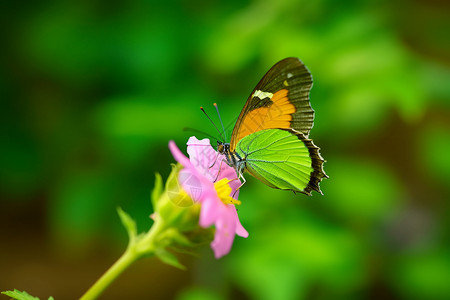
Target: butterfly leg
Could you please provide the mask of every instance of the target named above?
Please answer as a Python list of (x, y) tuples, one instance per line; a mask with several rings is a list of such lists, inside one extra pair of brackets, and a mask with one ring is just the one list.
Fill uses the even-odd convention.
[(242, 182), (243, 181), (240, 186), (236, 189), (232, 196), (233, 198), (238, 190), (239, 192), (239, 190), (246, 182), (245, 178), (241, 172), (239, 172), (239, 177), (234, 180), (237, 180), (242, 178)]
[(223, 158), (220, 163), (218, 172), (214, 181), (212, 182), (216, 182), (218, 178), (222, 167), (222, 163), (224, 162)]
[(220, 153), (218, 151), (217, 154), (212, 165), (208, 167), (211, 169), (216, 163), (218, 158), (218, 157)]

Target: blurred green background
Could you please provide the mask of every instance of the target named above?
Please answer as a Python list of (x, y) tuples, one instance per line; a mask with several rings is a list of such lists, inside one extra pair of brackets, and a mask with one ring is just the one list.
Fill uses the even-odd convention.
[(321, 184), (325, 197), (315, 194), (311, 197), (271, 189), (250, 176), (240, 195), (239, 217), (250, 234), (248, 239), (237, 238), (230, 254), (217, 262), (208, 246), (199, 249), (200, 257), (180, 256), (188, 271), (180, 271), (149, 258), (134, 265), (105, 293), (103, 299), (443, 299), (450, 299), (450, 35), (450, 3), (445, 1), (331, 1), (257, 0), (199, 1), (2, 1), (0, 7), (2, 66), (0, 74), (1, 108), (0, 189), (1, 199), (0, 290), (19, 288), (43, 299), (52, 294), (56, 299), (76, 299), (117, 259), (126, 246), (126, 236), (115, 210), (118, 205), (137, 219), (141, 231), (150, 227), (150, 195), (156, 171), (167, 177), (173, 160), (166, 145), (173, 139), (182, 149), (191, 133), (181, 130), (187, 126), (217, 134), (198, 108), (203, 105), (217, 120), (212, 103), (217, 102), (226, 124), (232, 125), (254, 86), (273, 64), (288, 56), (297, 56), (309, 67), (315, 80), (310, 99), (317, 116), (311, 135), (327, 161), (325, 169), (330, 178)]

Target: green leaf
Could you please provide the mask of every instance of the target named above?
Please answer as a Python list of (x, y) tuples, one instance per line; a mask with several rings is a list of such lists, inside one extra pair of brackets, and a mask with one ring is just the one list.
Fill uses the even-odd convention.
[(119, 207), (118, 206), (117, 210), (120, 217), (121, 221), (128, 233), (131, 242), (137, 235), (137, 229), (136, 222), (125, 212)]
[(167, 264), (180, 269), (182, 270), (186, 270), (186, 267), (179, 262), (177, 257), (173, 254), (165, 249), (160, 248), (155, 251), (156, 256), (162, 261)]
[[(10, 297), (14, 299), (21, 300), (39, 300), (39, 298), (31, 296), (27, 292), (23, 291), (22, 292), (16, 289), (13, 290), (15, 291), (7, 291), (1, 292), (1, 293)], [(51, 296), (49, 299), (50, 300), (50, 298), (53, 299)]]
[(192, 250), (187, 249), (189, 248), (184, 248), (180, 247), (170, 246), (170, 249), (176, 252), (193, 256), (199, 258), (200, 258), (200, 255), (196, 252)]
[(151, 196), (151, 198), (154, 211), (157, 203), (160, 198), (163, 191), (163, 187), (162, 178), (160, 174), (159, 173), (155, 173), (155, 183)]
[(187, 237), (182, 234), (177, 230), (175, 228), (171, 228), (171, 229), (166, 230), (166, 234), (169, 239), (178, 244), (182, 246), (194, 246), (194, 242), (193, 244)]

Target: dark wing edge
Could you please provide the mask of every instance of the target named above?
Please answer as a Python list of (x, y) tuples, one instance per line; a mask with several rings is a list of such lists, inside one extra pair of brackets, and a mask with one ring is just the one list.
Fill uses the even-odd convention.
[(324, 171), (323, 166), (325, 161), (323, 157), (321, 156), (320, 152), (320, 148), (315, 145), (311, 139), (307, 138), (304, 134), (293, 131), (290, 131), (294, 134), (302, 141), (304, 142), (307, 147), (309, 151), (310, 157), (311, 157), (313, 170), (311, 174), (310, 180), (304, 190), (299, 192), (301, 192), (311, 197), (311, 191), (313, 190), (323, 195), (319, 185), (323, 178), (330, 178)]

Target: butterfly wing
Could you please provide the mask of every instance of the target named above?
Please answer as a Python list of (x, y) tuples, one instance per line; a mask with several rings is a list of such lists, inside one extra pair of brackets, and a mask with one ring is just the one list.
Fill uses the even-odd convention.
[(312, 77), (309, 71), (303, 63), (297, 58), (286, 58), (273, 66), (265, 75), (257, 85), (249, 97), (243, 109), (240, 114), (233, 130), (230, 146), (231, 152), (235, 151), (237, 143), (243, 138), (255, 132), (266, 129), (276, 128), (293, 129), (307, 137), (313, 125), (314, 111), (310, 105), (309, 98), (309, 94), (312, 84)]
[(322, 194), (319, 184), (323, 177), (328, 178), (323, 169), (324, 160), (319, 153), (319, 148), (313, 144), (312, 140), (306, 138), (304, 134), (288, 129), (266, 129), (249, 135), (245, 137), (238, 142), (236, 151), (241, 157), (245, 157), (246, 170), (252, 175), (264, 183), (271, 187), (286, 190), (290, 190), (310, 195), (312, 190), (314, 190)]

